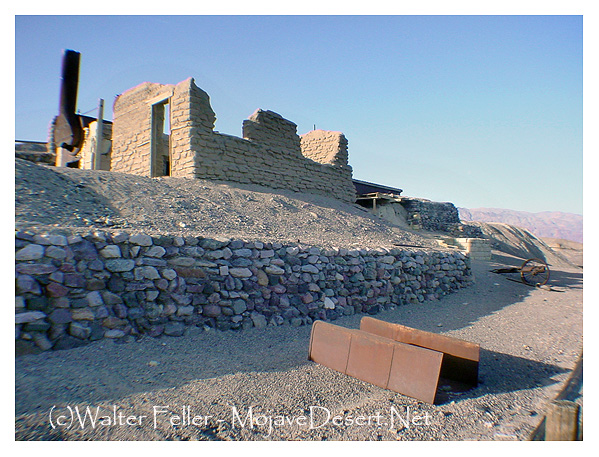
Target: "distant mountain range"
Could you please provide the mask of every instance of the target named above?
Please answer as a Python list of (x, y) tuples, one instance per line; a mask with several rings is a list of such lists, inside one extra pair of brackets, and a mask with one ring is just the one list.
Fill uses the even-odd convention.
[(478, 208), (472, 209), (462, 208), (458, 208), (461, 221), (499, 222), (527, 229), (539, 238), (552, 238), (568, 240), (583, 243), (583, 216), (578, 214), (548, 211), (535, 213), (505, 209), (491, 208)]

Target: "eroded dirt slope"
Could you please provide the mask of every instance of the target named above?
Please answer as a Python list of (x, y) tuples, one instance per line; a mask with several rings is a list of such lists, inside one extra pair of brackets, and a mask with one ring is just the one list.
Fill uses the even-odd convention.
[(102, 229), (137, 231), (158, 235), (167, 233), (185, 235), (250, 239), (311, 244), (319, 246), (372, 247), (406, 244), (436, 247), (435, 242), (409, 230), (402, 229), (372, 215), (366, 209), (330, 198), (308, 194), (272, 190), (265, 187), (176, 178), (151, 178), (110, 172), (48, 167), (16, 159), (15, 177), (16, 193), (16, 228), (39, 227), (66, 227), (77, 230)]
[(573, 266), (578, 266), (573, 263), (564, 255), (552, 249), (549, 245), (526, 229), (502, 223), (467, 222), (468, 224), (475, 225), (480, 227), (485, 237), (490, 240), (493, 249), (524, 259), (533, 258), (539, 258), (545, 261), (550, 265)]

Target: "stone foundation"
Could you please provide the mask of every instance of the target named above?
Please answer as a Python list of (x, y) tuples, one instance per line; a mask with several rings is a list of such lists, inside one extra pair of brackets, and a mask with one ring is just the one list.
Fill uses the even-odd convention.
[(471, 260), (491, 261), (492, 257), (492, 252), (490, 240), (481, 238), (451, 238), (445, 237), (438, 240), (439, 244), (444, 247), (461, 249)]
[(15, 304), (16, 348), (19, 354), (55, 349), (66, 349), (104, 338), (127, 339), (143, 334), (155, 337), (162, 335), (182, 336), (188, 326), (206, 326), (224, 330), (235, 330), (272, 325), (310, 325), (315, 319), (328, 320), (356, 313), (376, 314), (382, 310), (409, 302), (419, 302), (438, 298), (470, 283), (472, 278), (468, 258), (462, 252), (389, 249), (366, 250), (330, 249), (254, 241), (169, 236), (155, 237), (143, 234), (96, 232), (83, 235), (64, 233), (34, 233), (16, 232), (16, 300)]
[(470, 259), (475, 260), (479, 260), (490, 261), (492, 256), (490, 241), (488, 239), (476, 238), (456, 238), (455, 240), (456, 244), (464, 250), (468, 255)]

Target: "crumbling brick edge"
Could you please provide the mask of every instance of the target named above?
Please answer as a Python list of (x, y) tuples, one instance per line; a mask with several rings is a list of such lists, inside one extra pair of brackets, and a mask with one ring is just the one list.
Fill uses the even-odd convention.
[(127, 340), (140, 335), (159, 336), (182, 336), (189, 326), (207, 326), (223, 330), (239, 330), (270, 325), (308, 326), (315, 320), (333, 320), (344, 315), (359, 313), (373, 314), (406, 303), (437, 299), (472, 282), (470, 259), (462, 252), (455, 251), (389, 248), (365, 249), (325, 248), (256, 241), (172, 236), (154, 236), (138, 233), (93, 231), (86, 234), (34, 232), (16, 230), (15, 243), (16, 283), (15, 318), (15, 342), (17, 355), (72, 348), (105, 338)]

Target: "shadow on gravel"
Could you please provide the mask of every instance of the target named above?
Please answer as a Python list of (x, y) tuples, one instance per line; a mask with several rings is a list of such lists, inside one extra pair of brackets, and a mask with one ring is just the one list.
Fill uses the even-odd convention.
[[(558, 366), (481, 348), (479, 371), (479, 386), (469, 389), (465, 386), (457, 385), (446, 382), (440, 382), (441, 387), (437, 395), (437, 403), (441, 404), (453, 401), (477, 398), (487, 395), (493, 395), (548, 386), (560, 382), (551, 378), (568, 371)], [(443, 390), (444, 385), (453, 389)]]
[[(547, 285), (559, 288), (567, 288), (582, 289), (583, 285), (583, 269), (579, 267), (571, 266), (566, 269), (570, 271), (563, 271), (561, 266), (555, 266), (549, 265), (550, 275)], [(498, 266), (515, 267), (519, 269), (522, 265), (525, 259), (516, 258), (511, 256), (493, 253), (493, 261), (496, 265), (489, 269), (489, 271)], [(522, 282), (519, 271), (514, 273), (497, 273), (497, 279), (503, 278), (520, 283)], [(521, 283), (527, 287), (532, 287)]]
[[(564, 271), (560, 270), (566, 265), (553, 265), (549, 264), (550, 276), (548, 284), (553, 286), (562, 287), (567, 287), (582, 288), (583, 269), (574, 265), (566, 266), (569, 271)], [(520, 268), (525, 260), (527, 259), (494, 252), (492, 256), (493, 263), (500, 265)], [(509, 276), (519, 281), (521, 276), (517, 273)]]
[(25, 417), (23, 418), (16, 418), (15, 425), (15, 441), (65, 441), (69, 439), (68, 435), (60, 429), (54, 429), (47, 423), (41, 423), (33, 421), (31, 418)]
[(570, 272), (555, 270), (550, 270), (550, 278), (548, 284), (552, 286), (572, 288), (575, 289), (583, 289), (583, 273), (581, 268), (579, 272)]

